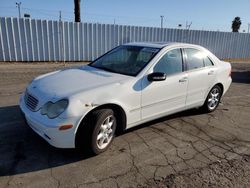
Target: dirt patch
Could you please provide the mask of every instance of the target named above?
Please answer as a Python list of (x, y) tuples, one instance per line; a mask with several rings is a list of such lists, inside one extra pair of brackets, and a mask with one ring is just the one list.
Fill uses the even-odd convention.
[(220, 161), (214, 162), (203, 168), (180, 172), (182, 173), (168, 175), (167, 177), (160, 181), (155, 181), (148, 186), (151, 187), (168, 187), (180, 188), (189, 187), (187, 188), (195, 187), (193, 188), (200, 187), (243, 187), (250, 187), (250, 156), (247, 155), (238, 160), (223, 161), (225, 162)]

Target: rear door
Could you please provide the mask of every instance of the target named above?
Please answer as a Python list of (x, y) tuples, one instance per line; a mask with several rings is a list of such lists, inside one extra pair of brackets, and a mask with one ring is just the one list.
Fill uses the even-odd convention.
[(206, 97), (208, 91), (212, 86), (214, 82), (216, 73), (216, 68), (214, 67), (212, 62), (205, 52), (202, 51), (198, 49), (190, 48), (185, 48), (184, 50), (185, 62), (185, 68), (187, 72), (188, 76), (188, 86), (187, 93), (186, 106), (187, 108), (199, 106), (203, 104)]

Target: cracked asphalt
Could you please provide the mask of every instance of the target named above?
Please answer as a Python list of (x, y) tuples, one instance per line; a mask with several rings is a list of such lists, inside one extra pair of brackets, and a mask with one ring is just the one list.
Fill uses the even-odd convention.
[[(108, 151), (98, 156), (89, 156), (78, 150), (68, 149), (56, 149), (49, 145), (29, 128), (21, 117), (18, 105), (18, 97), (32, 78), (40, 74), (54, 70), (63, 68), (63, 64), (6, 64), (0, 63), (0, 70), (0, 188), (9, 187), (126, 187), (250, 187), (250, 63), (232, 63), (233, 69), (233, 83), (216, 111), (208, 114), (203, 114), (196, 109), (183, 112), (153, 121), (127, 131), (116, 137)], [(68, 64), (71, 66), (76, 64)]]

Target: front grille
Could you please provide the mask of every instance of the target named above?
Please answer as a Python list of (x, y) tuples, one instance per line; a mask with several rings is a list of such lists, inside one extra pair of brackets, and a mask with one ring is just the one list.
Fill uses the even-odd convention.
[(32, 111), (35, 111), (39, 101), (37, 100), (39, 99), (37, 99), (26, 91), (25, 94), (25, 96), (24, 97), (26, 106)]

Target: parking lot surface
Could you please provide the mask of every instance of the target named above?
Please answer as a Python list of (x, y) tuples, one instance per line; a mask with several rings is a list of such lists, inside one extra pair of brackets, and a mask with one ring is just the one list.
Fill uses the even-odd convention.
[(98, 156), (89, 156), (78, 150), (68, 149), (56, 149), (49, 145), (26, 125), (20, 114), (18, 103), (19, 96), (24, 90), (27, 84), (37, 75), (54, 70), (63, 68), (63, 64), (14, 64), (0, 64), (0, 187), (119, 187), (250, 187), (250, 63), (232, 63), (233, 69), (233, 82), (228, 92), (224, 97), (218, 109), (214, 113), (204, 114), (196, 109), (187, 111), (159, 119), (142, 125), (117, 136), (108, 151)]

